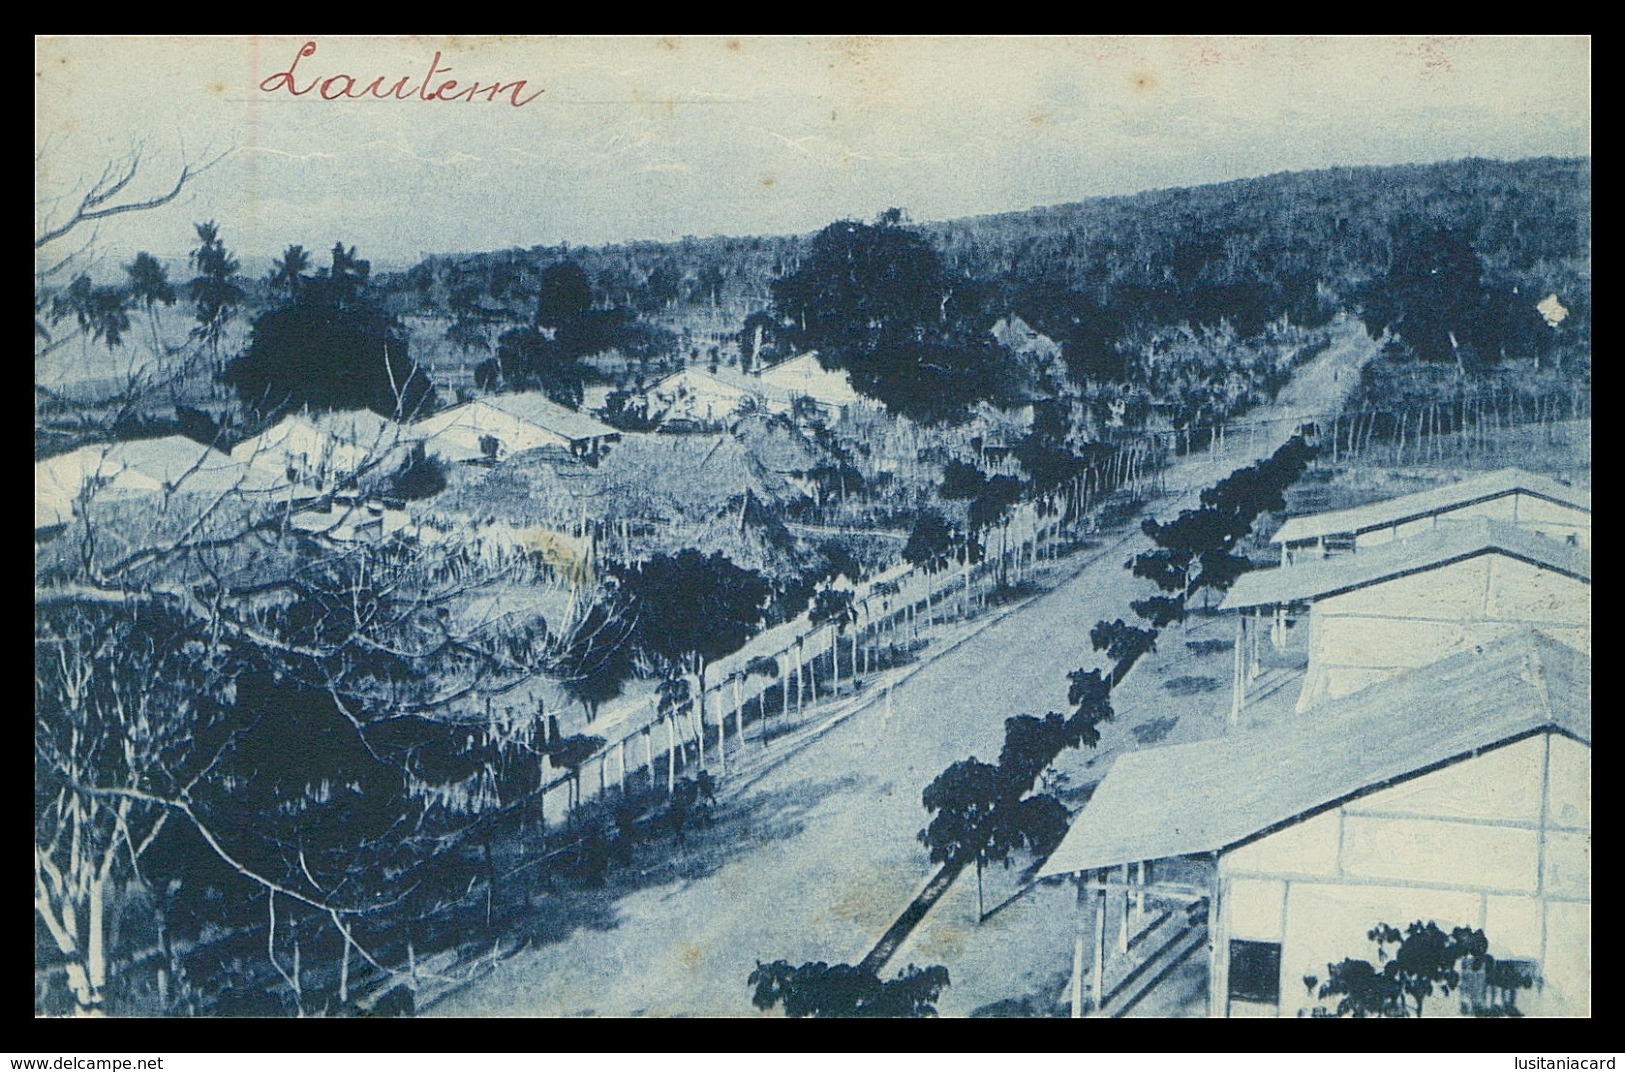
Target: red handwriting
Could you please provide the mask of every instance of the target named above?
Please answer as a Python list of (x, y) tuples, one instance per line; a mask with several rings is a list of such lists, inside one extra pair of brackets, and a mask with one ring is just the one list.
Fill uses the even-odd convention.
[(287, 68), (264, 79), (259, 85), (260, 91), (270, 94), (285, 91), (294, 97), (314, 93), (322, 100), (331, 100), (371, 98), (404, 101), (461, 101), (473, 104), (482, 94), (486, 103), (494, 103), (505, 94), (512, 107), (521, 107), (537, 99), (545, 90), (539, 89), (525, 96), (528, 81), (523, 79), (485, 84), (476, 81), (463, 86), (455, 79), (446, 79), (434, 85), (436, 76), (451, 74), (452, 68), (441, 65), (442, 53), (436, 51), (423, 77), (415, 81), (409, 74), (391, 82), (389, 75), (374, 76), (368, 83), (365, 75), (358, 76), (342, 72), (324, 75), (298, 71), (301, 61), (315, 56), (317, 43), (311, 40), (300, 48)]

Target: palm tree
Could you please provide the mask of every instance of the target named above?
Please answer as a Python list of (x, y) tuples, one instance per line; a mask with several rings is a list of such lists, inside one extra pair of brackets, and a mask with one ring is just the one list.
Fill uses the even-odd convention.
[(130, 325), (127, 311), (130, 295), (124, 288), (115, 286), (94, 286), (87, 274), (79, 274), (68, 288), (53, 299), (52, 306), (53, 321), (58, 322), (71, 317), (77, 323), (83, 339), (105, 342), (109, 348), (117, 348)]
[(129, 278), (129, 291), (131, 299), (144, 305), (148, 313), (153, 339), (154, 353), (161, 353), (164, 349), (160, 340), (156, 310), (158, 304), (173, 306), (177, 298), (176, 290), (169, 280), (166, 269), (151, 253), (139, 252), (133, 262), (124, 268)]
[(286, 291), (290, 297), (296, 297), (305, 281), (303, 273), (309, 269), (311, 262), (310, 254), (300, 245), (295, 244), (287, 247), (281, 259), (273, 263), (273, 268), (268, 280), (273, 288)]
[(370, 275), (370, 262), (356, 257), (356, 246), (350, 246), (347, 250), (342, 242), (337, 242), (333, 248), (330, 278), (336, 300), (341, 303), (353, 300)]
[(223, 246), (217, 223), (211, 221), (194, 225), (200, 246), (191, 253), (190, 260), (197, 274), (188, 286), (197, 306), (195, 315), (198, 325), (192, 332), (193, 336), (208, 343), (218, 365), (220, 343), (225, 327), (244, 297), (243, 291), (232, 281), (240, 267), (238, 260)]

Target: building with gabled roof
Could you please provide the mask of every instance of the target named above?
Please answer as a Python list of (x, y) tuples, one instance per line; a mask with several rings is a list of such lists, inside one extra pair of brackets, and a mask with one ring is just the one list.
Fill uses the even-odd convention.
[(251, 465), (318, 493), (345, 484), (366, 472), (393, 469), (404, 461), (410, 439), (403, 426), (368, 413), (363, 417), (355, 413), (312, 415), (305, 413), (289, 415), (267, 429), (238, 443), (231, 452), (233, 459)]
[(1235, 688), (1231, 721), (1236, 721), (1246, 701), (1246, 686), (1268, 664), (1281, 665), (1296, 651), (1306, 672), (1296, 709), (1301, 712), (1323, 700), (1346, 695), (1382, 679), (1526, 628), (1537, 628), (1585, 653), (1590, 651), (1590, 551), (1507, 522), (1479, 516), (1347, 555), (1243, 574), (1226, 595), (1220, 608), (1238, 612)]
[(827, 420), (839, 420), (850, 406), (857, 404), (860, 397), (851, 384), (849, 376), (845, 371), (833, 371), (826, 369), (819, 363), (816, 352), (809, 352), (768, 367), (754, 376), (769, 404), (768, 408), (774, 412), (791, 412), (797, 400), (805, 400), (817, 408)]
[(280, 485), (274, 478), (212, 448), (180, 435), (87, 446), (36, 463), (36, 530), (66, 523), (75, 516), (75, 506), (87, 492), (104, 501), (120, 497), (195, 493), (211, 495), (238, 493), (272, 497)]
[(620, 439), (620, 431), (550, 400), (539, 391), (514, 394), (494, 395), (457, 405), (413, 424), (414, 433), (423, 439), (427, 451), (453, 461), (495, 461), (520, 452), (546, 446), (563, 447), (579, 458), (595, 459), (605, 451), (606, 445)]
[[(1525, 630), (1401, 675), (1315, 709), (1314, 717), (1230, 734), (1223, 738), (1126, 753), (1117, 759), (1037, 877), (1073, 876), (1096, 901), (1096, 978), (1112, 979), (1104, 953), (1108, 899), (1120, 900), (1119, 919), (1131, 918), (1130, 900), (1154, 894), (1173, 860), (1210, 860), (1206, 888), (1179, 887), (1174, 894), (1206, 905), (1211, 954), (1208, 1012), (1212, 1015), (1310, 1015), (1326, 1011), (1317, 986), (1343, 958), (1374, 959), (1366, 933), (1381, 922), (1401, 927), (1420, 920), (1484, 930), (1497, 960), (1537, 983), (1535, 993), (1515, 999), (1526, 1014), (1587, 1015), (1590, 1009), (1590, 658), (1533, 630)], [(1436, 998), (1433, 1008), (1448, 1012), (1459, 999)], [(1465, 983), (1462, 998), (1481, 1000)]]
[(1444, 486), (1357, 507), (1287, 520), (1271, 539), (1281, 546), (1283, 566), (1307, 554), (1317, 557), (1344, 550), (1361, 550), (1421, 534), (1455, 523), (1487, 517), (1588, 548), (1591, 540), (1591, 493), (1517, 468), (1507, 468)]
[(689, 365), (670, 374), (644, 390), (641, 395), (644, 411), (652, 420), (689, 422), (697, 426), (712, 426), (729, 420), (751, 407), (765, 408), (765, 399), (758, 385), (748, 377), (723, 369), (713, 372)]

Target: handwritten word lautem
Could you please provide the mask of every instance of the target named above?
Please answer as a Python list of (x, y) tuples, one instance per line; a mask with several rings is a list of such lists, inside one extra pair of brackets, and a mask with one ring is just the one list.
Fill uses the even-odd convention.
[(325, 76), (317, 75), (300, 89), (300, 61), (315, 55), (317, 43), (311, 40), (301, 47), (287, 69), (267, 77), (258, 86), (263, 93), (275, 93), (285, 90), (296, 97), (315, 92), (324, 100), (377, 98), (389, 100), (454, 101), (475, 102), (476, 97), (483, 94), (486, 103), (495, 103), (500, 95), (506, 94), (512, 107), (521, 107), (537, 99), (546, 90), (539, 90), (522, 96), (528, 84), (524, 79), (503, 83), (499, 81), (486, 85), (474, 81), (459, 89), (459, 81), (447, 79), (435, 85), (435, 77), (451, 73), (451, 67), (441, 67), (442, 52), (436, 51), (423, 78), (415, 84), (412, 76), (403, 76), (386, 89), (389, 76), (382, 74), (363, 86), (364, 77), (341, 72)]

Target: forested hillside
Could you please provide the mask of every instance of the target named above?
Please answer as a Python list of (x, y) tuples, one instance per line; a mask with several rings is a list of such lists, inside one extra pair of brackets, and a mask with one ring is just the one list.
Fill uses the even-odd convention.
[[(1430, 313), (1473, 322), (1456, 339), (1489, 359), (1541, 357), (1588, 360), (1590, 315), (1590, 161), (1545, 158), (1512, 162), (1467, 160), (1443, 164), (1288, 173), (1190, 189), (1172, 189), (946, 222), (908, 224), (934, 251), (955, 290), (954, 302), (988, 324), (1011, 312), (1063, 345), (1069, 365), (1080, 378), (1124, 378), (1120, 351), (1161, 326), (1217, 327), (1224, 320), (1243, 338), (1283, 315), (1300, 326), (1322, 322), (1339, 309), (1363, 312), (1375, 333), (1410, 316), (1411, 335), (1431, 337), (1435, 325), (1418, 324)], [(788, 311), (774, 306), (774, 282), (798, 273), (816, 236), (751, 236), (585, 248), (561, 246), (429, 258), (409, 272), (388, 280), (401, 311), (455, 316), (460, 308), (493, 318), (526, 317), (544, 269), (568, 259), (586, 271), (598, 307), (627, 309), (674, 334), (669, 342), (688, 360), (731, 360), (747, 316)], [(1554, 293), (1568, 313), (1559, 334), (1538, 334), (1534, 304)], [(1455, 307), (1418, 312), (1405, 301), (1430, 297), (1418, 283), (1444, 275)]]

